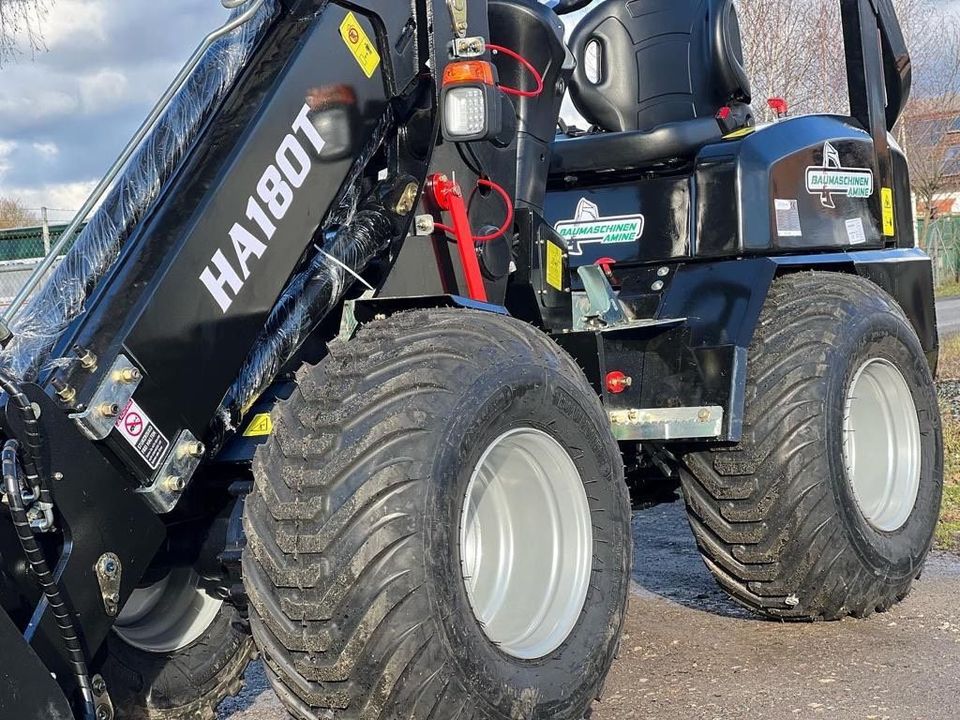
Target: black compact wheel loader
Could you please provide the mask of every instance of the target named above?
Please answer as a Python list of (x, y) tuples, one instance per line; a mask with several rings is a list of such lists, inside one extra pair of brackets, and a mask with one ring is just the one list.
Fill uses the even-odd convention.
[[(297, 718), (583, 718), (599, 695), (619, 644), (634, 561), (630, 505), (682, 494), (705, 563), (734, 600), (772, 619), (837, 619), (885, 610), (907, 594), (930, 548), (942, 487), (942, 437), (932, 376), (938, 353), (930, 260), (915, 247), (908, 165), (892, 134), (910, 94), (911, 62), (890, 0), (839, 0), (851, 116), (802, 116), (756, 124), (733, 0), (597, 0), (565, 40), (560, 15), (587, 8), (588, 0), (369, 0), (222, 0), (232, 18), (206, 39), (5, 318), (1, 356), (3, 505), (0, 524), (0, 718), (212, 718), (219, 700), (238, 690), (247, 661), (258, 651), (282, 704)], [(568, 92), (590, 128), (579, 130), (557, 120)]]

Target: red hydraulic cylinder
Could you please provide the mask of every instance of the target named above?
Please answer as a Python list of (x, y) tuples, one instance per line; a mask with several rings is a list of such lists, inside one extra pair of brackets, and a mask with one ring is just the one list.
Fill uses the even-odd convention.
[(462, 191), (458, 183), (441, 174), (437, 174), (429, 177), (429, 185), (435, 201), (439, 208), (450, 213), (453, 223), (452, 229), (457, 243), (461, 264), (466, 281), (468, 294), (471, 299), (486, 303), (488, 299), (482, 275), (473, 233)]

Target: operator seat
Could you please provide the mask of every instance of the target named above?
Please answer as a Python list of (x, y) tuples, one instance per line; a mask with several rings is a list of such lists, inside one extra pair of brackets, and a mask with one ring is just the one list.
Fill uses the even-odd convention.
[(577, 62), (569, 90), (576, 108), (599, 132), (569, 139), (561, 138), (555, 143), (551, 174), (571, 174), (632, 169), (692, 158), (702, 147), (723, 137), (717, 114), (724, 107), (736, 108), (746, 124), (752, 124), (750, 84), (744, 69), (741, 34), (734, 0), (604, 0), (576, 26), (569, 44)]

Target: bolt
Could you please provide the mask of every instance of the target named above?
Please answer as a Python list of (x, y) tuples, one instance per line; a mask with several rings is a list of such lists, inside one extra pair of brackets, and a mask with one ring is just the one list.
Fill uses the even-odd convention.
[(711, 417), (711, 413), (708, 409), (704, 408), (699, 411), (698, 415), (698, 419), (702, 422), (708, 421)]
[(91, 372), (96, 371), (98, 363), (98, 358), (93, 352), (78, 345), (73, 348), (74, 353), (78, 356), (81, 366), (85, 369)]
[(63, 473), (58, 471), (58, 472), (53, 473), (52, 478), (56, 481), (61, 481), (65, 478), (64, 477)]
[(654, 292), (658, 292), (662, 290), (664, 286), (663, 281), (657, 280), (652, 284), (651, 288)]
[(415, 231), (417, 236), (422, 237), (431, 235), (436, 231), (434, 218), (430, 215), (419, 215), (415, 220)]
[(111, 577), (115, 575), (117, 571), (117, 565), (116, 561), (111, 558), (107, 558), (102, 561), (102, 570), (104, 574)]
[(117, 378), (120, 382), (129, 384), (130, 383), (138, 382), (142, 377), (141, 372), (136, 368), (124, 368), (117, 373)]
[(96, 716), (97, 720), (112, 720), (113, 714), (109, 707), (105, 705), (102, 705), (96, 709)]
[(201, 458), (204, 456), (206, 448), (202, 442), (196, 441), (192, 441), (185, 443), (182, 447), (182, 451), (183, 455), (195, 458)]
[(108, 418), (116, 417), (120, 412), (120, 406), (116, 403), (104, 403), (99, 406), (99, 411), (102, 416)]
[(668, 276), (671, 270), (667, 267), (660, 267), (657, 272), (658, 276), (662, 278)]
[(101, 675), (96, 675), (91, 679), (91, 684), (93, 692), (98, 696), (103, 694), (106, 689), (106, 685), (104, 680)]
[(64, 404), (71, 404), (75, 399), (77, 394), (75, 389), (71, 386), (67, 384), (60, 378), (53, 378), (52, 385), (57, 395)]
[(164, 491), (170, 493), (181, 493), (185, 488), (186, 484), (183, 478), (172, 474), (164, 479), (161, 486)]

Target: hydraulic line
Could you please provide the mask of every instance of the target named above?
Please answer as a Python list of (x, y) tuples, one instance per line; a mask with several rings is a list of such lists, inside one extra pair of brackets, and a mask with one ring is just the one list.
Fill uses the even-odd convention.
[(23, 437), (24, 453), (23, 466), (28, 484), (31, 489), (39, 489), (40, 508), (44, 511), (45, 530), (53, 527), (53, 499), (48, 483), (40, 471), (41, 444), (39, 424), (35, 409), (17, 382), (0, 371), (0, 388), (9, 398), (19, 412), (23, 426)]
[(25, 556), (49, 605), (65, 647), (82, 696), (84, 716), (88, 720), (95, 720), (95, 702), (86, 660), (70, 610), (66, 605), (42, 550), (37, 543), (23, 504), (18, 455), (19, 443), (15, 440), (8, 440), (0, 453), (0, 462), (7, 499), (13, 524)]

